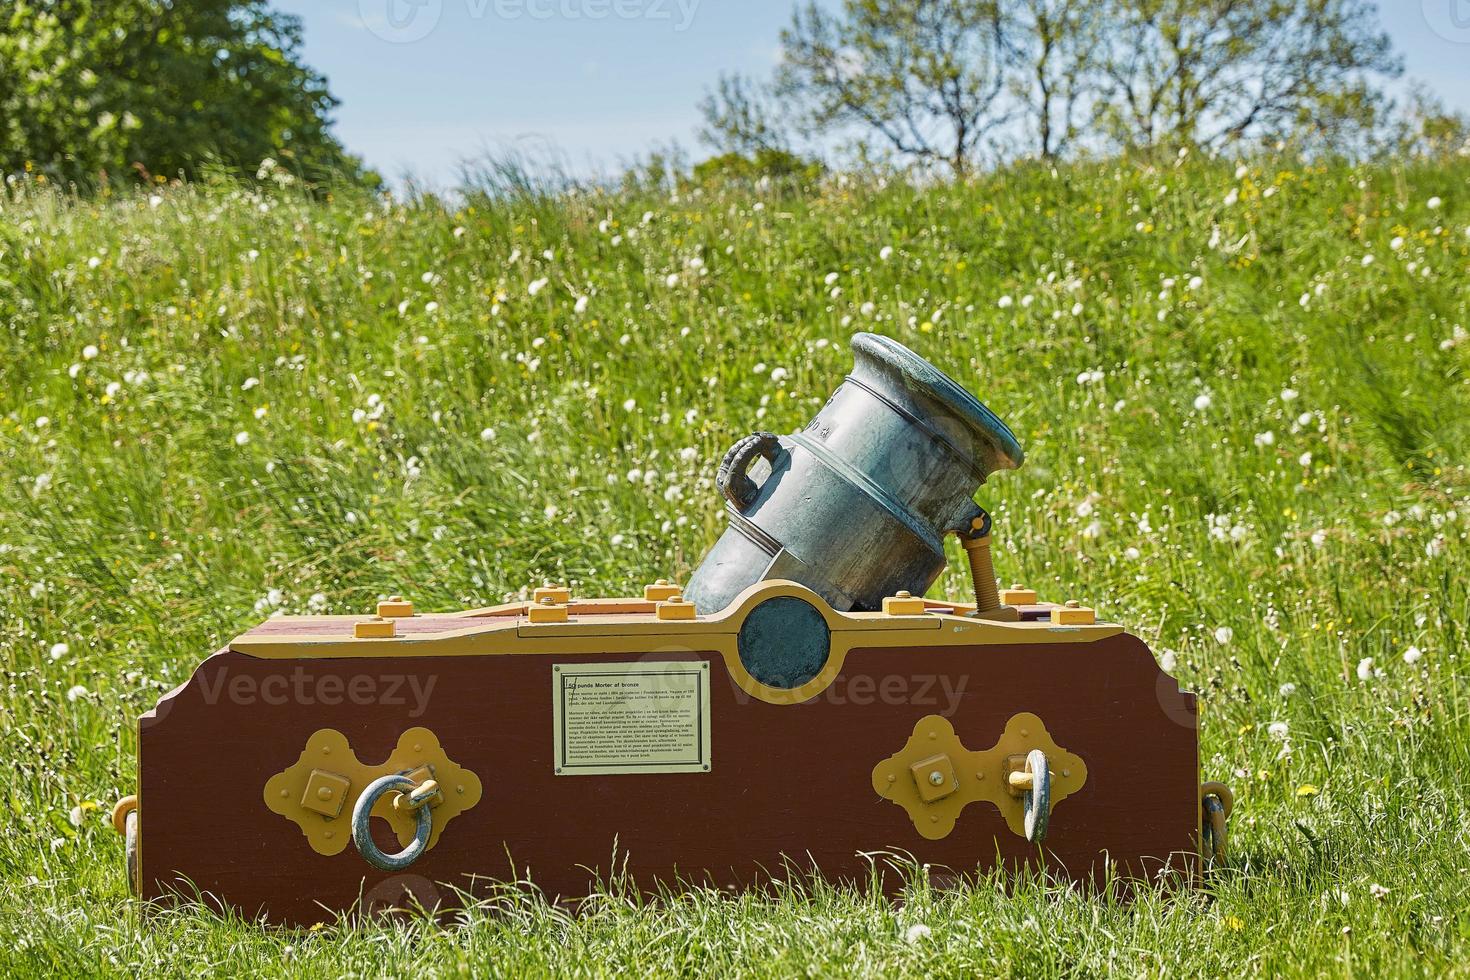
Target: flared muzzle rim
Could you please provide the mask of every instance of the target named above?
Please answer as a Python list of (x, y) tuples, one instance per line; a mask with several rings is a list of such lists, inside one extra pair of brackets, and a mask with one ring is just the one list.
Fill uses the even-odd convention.
[(988, 450), (985, 470), (1016, 469), (1024, 462), (1025, 454), (1014, 434), (1000, 418), (966, 389), (928, 361), (893, 339), (872, 333), (858, 333), (852, 337), (851, 348), (856, 360), (855, 374), (866, 366), (890, 377), (908, 393), (933, 404), (956, 419)]

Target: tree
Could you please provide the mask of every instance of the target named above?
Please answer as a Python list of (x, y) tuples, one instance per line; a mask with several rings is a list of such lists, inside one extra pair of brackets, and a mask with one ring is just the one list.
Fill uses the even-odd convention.
[(1021, 136), (1040, 159), (1053, 159), (1077, 145), (1216, 147), (1230, 141), (1291, 138), (1317, 151), (1361, 153), (1375, 144), (1390, 105), (1378, 83), (1402, 71), (1370, 0), (844, 0), (835, 12), (808, 2), (782, 36), (782, 59), (770, 85), (728, 77), (704, 100), (705, 138), (722, 151), (750, 154), (762, 149), (793, 150), (793, 134), (826, 136), (857, 130), (911, 160), (945, 163), (959, 176), (987, 151), (994, 158)]
[(1378, 27), (1374, 6), (1366, 0), (1104, 0), (1103, 8), (1110, 25), (1099, 120), (1122, 146), (1151, 146), (1164, 143), (1210, 147), (1255, 136), (1284, 136), (1315, 116), (1318, 109), (1340, 112), (1354, 102), (1349, 94), (1370, 95), (1372, 76), (1395, 76), (1402, 70), (1385, 33)]
[(777, 94), (806, 107), (812, 125), (823, 129), (855, 125), (872, 133), (899, 153), (924, 161), (946, 164), (957, 177), (966, 174), (984, 145), (1009, 118), (1004, 96), (1010, 55), (999, 4), (985, 0), (845, 0), (839, 14), (830, 14), (813, 3), (797, 10), (791, 26), (782, 34), (783, 55), (776, 82)]
[(0, 13), (0, 169), (13, 173), (30, 164), (60, 179), (85, 180), (136, 172), (192, 177), (211, 164), (251, 174), (267, 156), (313, 179), (334, 172), (362, 177), (361, 163), (346, 154), (330, 132), (330, 115), (337, 104), (322, 78), (300, 62), (300, 19), (273, 12), (263, 0), (16, 0), (6, 13)]
[(1012, 85), (1014, 95), (1026, 109), (1027, 126), (1032, 132), (1038, 157), (1052, 160), (1062, 154), (1079, 134), (1078, 115), (1096, 92), (1098, 60), (1104, 37), (1102, 20), (1096, 0), (1017, 0), (1008, 16), (1013, 24), (1007, 34), (1014, 44), (1017, 73)]
[(795, 126), (770, 85), (757, 82), (739, 74), (721, 74), (713, 91), (706, 94), (698, 107), (705, 121), (698, 134), (702, 140), (725, 154), (752, 155), (764, 151), (790, 154), (796, 141), (794, 135)]

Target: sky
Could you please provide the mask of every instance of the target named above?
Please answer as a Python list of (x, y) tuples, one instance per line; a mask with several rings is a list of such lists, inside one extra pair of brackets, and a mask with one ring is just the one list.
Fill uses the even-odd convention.
[[(306, 61), (325, 75), (340, 104), (335, 131), (349, 149), (396, 183), (410, 175), (431, 186), (452, 186), (461, 160), (513, 147), (536, 158), (553, 152), (575, 173), (610, 173), (653, 148), (677, 143), (697, 159), (708, 153), (697, 141), (698, 101), (722, 71), (742, 71), (762, 78), (775, 66), (780, 31), (790, 20), (793, 0), (276, 0), (276, 7), (303, 18)], [(1380, 5), (1380, 17), (1406, 62), (1407, 76), (1425, 82), (1451, 106), (1470, 113), (1470, 0), (1391, 0)]]

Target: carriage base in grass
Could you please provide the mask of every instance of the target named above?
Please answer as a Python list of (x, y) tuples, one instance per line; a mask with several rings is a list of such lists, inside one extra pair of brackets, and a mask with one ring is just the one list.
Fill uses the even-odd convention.
[(1014, 623), (976, 619), (971, 606), (895, 595), (882, 612), (839, 613), (803, 585), (774, 580), (752, 586), (719, 615), (696, 615), (672, 586), (652, 584), (641, 599), (578, 599), (555, 587), (526, 602), (449, 614), (416, 614), (408, 602), (389, 600), (376, 616), (275, 617), (231, 642), (139, 721), (139, 806), (124, 813), (134, 885), (147, 900), (183, 894), (281, 923), (308, 924), (363, 905), (450, 905), (502, 882), (529, 880), (550, 897), (576, 899), (617, 875), (646, 888), (694, 884), (740, 889), (814, 870), (838, 882), (900, 884), (872, 852), (895, 851), (955, 877), (994, 866), (1029, 864), (1078, 880), (1199, 872), (1202, 818), (1196, 700), (1160, 670), (1144, 642), (1082, 608), (1040, 602), (1024, 589), (1002, 594), (1019, 613)]

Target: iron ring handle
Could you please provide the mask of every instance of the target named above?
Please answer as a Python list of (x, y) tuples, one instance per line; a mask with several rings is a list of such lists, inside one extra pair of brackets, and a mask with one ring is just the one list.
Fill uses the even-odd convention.
[(416, 811), (417, 822), (413, 841), (401, 851), (393, 854), (384, 853), (372, 839), (370, 828), (371, 811), (381, 797), (394, 791), (406, 796), (419, 786), (404, 774), (390, 774), (372, 781), (357, 799), (352, 812), (352, 837), (354, 844), (368, 864), (380, 870), (391, 872), (404, 870), (414, 863), (426, 851), (432, 831), (432, 818), (428, 804), (419, 806)]
[(746, 471), (757, 458), (763, 458), (773, 465), (781, 449), (778, 437), (773, 433), (762, 431), (748, 436), (740, 440), (726, 453), (719, 466), (716, 478), (716, 486), (735, 509), (743, 512), (753, 501), (759, 489)]
[(1226, 859), (1227, 821), (1234, 804), (1233, 794), (1225, 784), (1217, 782), (1206, 782), (1201, 787), (1201, 800), (1203, 812), (1202, 837), (1207, 850), (1206, 859), (1214, 866), (1224, 865)]
[(1027, 754), (1025, 769), (1031, 776), (1031, 787), (1022, 793), (1025, 836), (1030, 843), (1039, 843), (1045, 839), (1048, 828), (1051, 805), (1051, 776), (1045, 753), (1040, 749), (1033, 749)]

